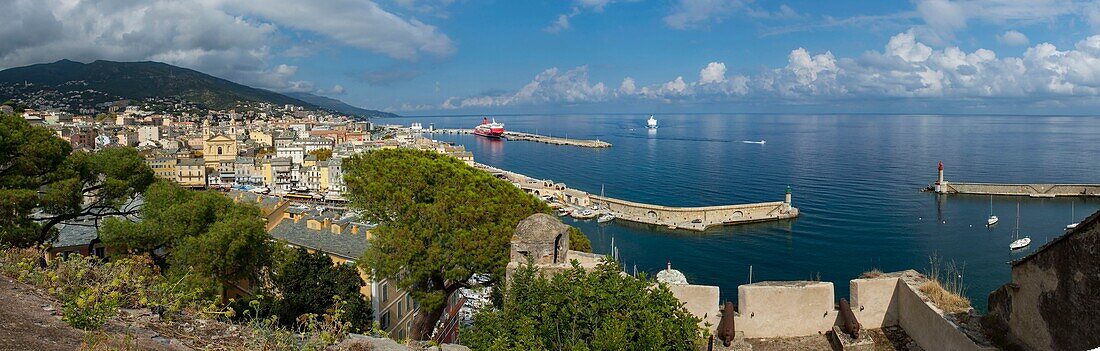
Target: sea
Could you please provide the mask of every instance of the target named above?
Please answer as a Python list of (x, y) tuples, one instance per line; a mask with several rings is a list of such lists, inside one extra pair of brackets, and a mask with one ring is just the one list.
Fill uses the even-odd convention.
[[(920, 190), (935, 182), (938, 162), (943, 162), (947, 181), (1015, 183), (1100, 183), (1100, 117), (981, 115), (883, 115), (657, 114), (659, 129), (646, 129), (647, 114), (592, 114), (588, 115), (489, 115), (509, 130), (611, 142), (614, 147), (599, 149), (489, 139), (471, 135), (432, 135), (434, 139), (466, 146), (477, 162), (625, 200), (671, 206), (699, 206), (781, 201), (789, 185), (800, 216), (796, 219), (720, 227), (700, 233), (621, 221), (603, 224), (566, 218), (565, 222), (584, 230), (597, 253), (609, 254), (614, 246), (624, 270), (652, 275), (669, 265), (685, 274), (690, 283), (719, 286), (722, 300), (737, 301), (737, 286), (751, 281), (784, 280), (820, 280), (834, 283), (836, 299), (849, 297), (849, 280), (873, 268), (886, 272), (911, 269), (929, 273), (935, 268), (961, 286), (975, 308), (985, 311), (988, 294), (1010, 280), (1010, 261), (1021, 258), (1064, 233), (1065, 226), (1100, 210), (1100, 199), (1001, 197), (936, 194)], [(483, 116), (432, 116), (374, 120), (386, 124), (422, 123), (425, 128), (473, 128)], [(1027, 249), (1009, 251), (1018, 217), (1020, 235), (1033, 238)], [(992, 212), (1001, 222), (989, 228), (984, 224)]]

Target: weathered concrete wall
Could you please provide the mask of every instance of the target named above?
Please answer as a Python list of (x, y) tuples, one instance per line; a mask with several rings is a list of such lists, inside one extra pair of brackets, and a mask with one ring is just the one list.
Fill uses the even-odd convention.
[(1081, 350), (1100, 347), (1100, 211), (1079, 224), (1076, 229), (1042, 247), (1030, 255), (1012, 263), (1012, 282), (1001, 287), (989, 296), (989, 314), (986, 319), (986, 328), (994, 332), (994, 338), (1008, 344), (1038, 350)]
[(996, 348), (980, 346), (959, 330), (955, 324), (945, 318), (940, 310), (931, 304), (925, 301), (915, 287), (910, 285), (903, 279), (899, 279), (898, 287), (896, 291), (896, 300), (899, 313), (899, 324), (913, 340), (925, 350), (943, 350), (947, 351), (964, 350), (996, 350)]
[(685, 304), (684, 307), (693, 315), (701, 319), (700, 323), (700, 327), (705, 327), (708, 322), (710, 324), (709, 329), (714, 333), (720, 320), (719, 307), (720, 289), (716, 286), (669, 284), (668, 287), (675, 297)]
[(881, 277), (883, 278), (855, 279), (850, 281), (851, 307), (857, 319), (864, 328), (871, 329), (898, 325), (898, 306), (896, 302), (896, 294), (899, 278), (895, 277)]
[(1006, 195), (1025, 196), (1044, 197), (1067, 196), (1100, 196), (1100, 184), (1003, 184), (981, 183), (961, 183), (947, 182), (944, 187), (943, 192), (952, 193), (990, 195)]
[(787, 337), (813, 335), (826, 332), (836, 323), (837, 315), (834, 306), (834, 291), (833, 284), (829, 282), (797, 281), (786, 281), (782, 282), (763, 282), (738, 286), (738, 298), (739, 316), (735, 317), (736, 330), (744, 333), (744, 337), (750, 338), (761, 337)]
[(591, 195), (592, 202), (603, 205), (616, 214), (618, 218), (631, 221), (652, 224), (662, 225), (694, 230), (704, 230), (708, 227), (717, 225), (745, 223), (798, 217), (798, 210), (781, 201), (761, 203), (698, 207), (671, 207), (633, 202), (613, 198)]

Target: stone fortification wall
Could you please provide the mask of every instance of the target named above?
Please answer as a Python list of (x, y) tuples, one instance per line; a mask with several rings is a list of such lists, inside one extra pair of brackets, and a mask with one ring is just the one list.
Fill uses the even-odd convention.
[(898, 323), (915, 342), (926, 350), (943, 350), (947, 351), (978, 350), (996, 351), (994, 347), (981, 345), (970, 338), (954, 323), (944, 317), (943, 312), (930, 303), (926, 302), (917, 288), (916, 284), (909, 283), (904, 278), (898, 280), (895, 299), (899, 313), (898, 318)]
[[(926, 279), (914, 270), (884, 274), (876, 278), (850, 280), (852, 310), (864, 329), (872, 329), (899, 325), (923, 348), (929, 350), (993, 350), (983, 342), (974, 341), (930, 303), (926, 302), (915, 286)], [(839, 323), (839, 312), (836, 308), (833, 283), (805, 281), (786, 281), (782, 282), (764, 282), (738, 286), (738, 313), (735, 317), (735, 330), (748, 338), (796, 337), (826, 333)]]
[(720, 292), (719, 287), (715, 286), (694, 285), (688, 284), (669, 284), (668, 287), (675, 297), (684, 303), (684, 307), (693, 315), (701, 319), (699, 326), (705, 328), (708, 322), (710, 325), (710, 329), (713, 333), (720, 320), (720, 312), (718, 304)]
[(837, 314), (834, 308), (834, 293), (833, 284), (829, 282), (801, 281), (785, 281), (781, 282), (762, 282), (738, 286), (738, 300), (739, 316), (735, 317), (735, 330), (744, 333), (745, 338), (786, 337), (812, 335), (828, 331), (835, 324)]

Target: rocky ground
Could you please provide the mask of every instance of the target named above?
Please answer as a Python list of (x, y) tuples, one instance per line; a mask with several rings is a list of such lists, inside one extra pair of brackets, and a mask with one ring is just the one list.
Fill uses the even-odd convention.
[[(830, 350), (834, 349), (826, 335), (813, 335), (801, 337), (745, 339), (728, 347), (722, 347), (716, 344), (715, 350), (758, 351), (807, 351)], [(889, 327), (881, 329), (865, 330), (875, 342), (874, 351), (923, 351), (919, 348), (900, 327)]]
[(61, 304), (56, 300), (27, 285), (15, 282), (0, 274), (0, 351), (29, 350), (125, 349), (142, 350), (187, 350), (180, 343), (163, 337), (151, 330), (133, 327), (121, 319), (111, 320), (101, 331), (87, 332), (71, 327), (61, 319)]
[[(62, 320), (62, 303), (37, 288), (14, 281), (0, 274), (0, 351), (44, 350), (163, 350), (167, 351), (190, 350), (248, 350), (254, 331), (245, 326), (198, 318), (185, 314), (176, 316), (170, 321), (162, 321), (158, 315), (146, 309), (124, 309), (98, 331), (84, 331), (72, 327)], [(389, 339), (382, 339), (352, 334), (342, 342), (327, 349), (335, 351), (350, 350), (364, 350), (383, 351), (387, 350), (468, 351), (464, 346), (447, 345), (433, 347), (423, 344), (403, 345)]]

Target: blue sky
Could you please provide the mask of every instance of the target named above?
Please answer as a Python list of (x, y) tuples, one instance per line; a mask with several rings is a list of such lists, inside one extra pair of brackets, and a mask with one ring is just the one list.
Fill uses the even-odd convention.
[(257, 1), (197, 0), (111, 1), (13, 0), (11, 20), (0, 24), (0, 31), (16, 39), (0, 43), (0, 68), (64, 59), (155, 60), (188, 67), (243, 83), (278, 91), (302, 91), (338, 98), (354, 105), (409, 114), (549, 112), (705, 112), (1075, 113), (1092, 114), (1100, 99), (1100, 4), (1096, 1), (915, 0), (910, 1), (592, 0), (542, 1), (408, 0)]

